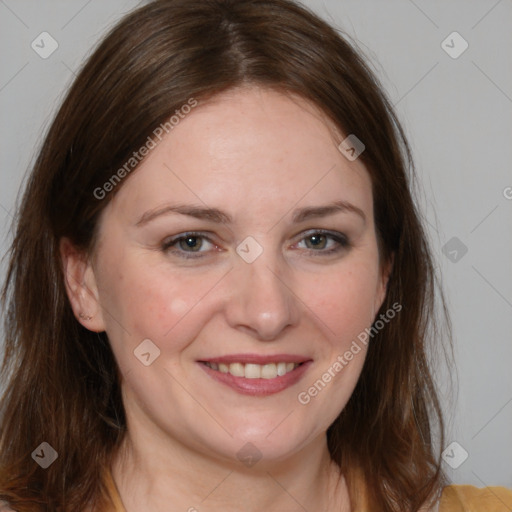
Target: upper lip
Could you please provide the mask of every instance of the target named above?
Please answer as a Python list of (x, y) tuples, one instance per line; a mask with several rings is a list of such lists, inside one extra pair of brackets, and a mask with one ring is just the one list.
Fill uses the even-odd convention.
[(302, 355), (286, 354), (265, 355), (253, 354), (231, 354), (223, 356), (203, 359), (199, 360), (199, 362), (204, 362), (222, 364), (240, 363), (245, 364), (255, 364), (264, 365), (266, 364), (283, 362), (290, 363), (304, 363), (312, 359)]

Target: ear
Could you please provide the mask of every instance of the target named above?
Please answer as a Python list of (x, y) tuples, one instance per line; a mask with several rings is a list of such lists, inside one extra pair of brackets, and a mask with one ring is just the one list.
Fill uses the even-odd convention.
[(381, 273), (380, 278), (378, 284), (378, 288), (376, 296), (376, 301), (374, 307), (374, 316), (379, 309), (382, 305), (386, 297), (387, 291), (387, 287), (389, 280), (390, 275), (393, 268), (395, 254), (393, 252), (390, 256), (388, 261), (381, 265)]
[(96, 277), (89, 258), (84, 252), (76, 248), (68, 238), (62, 238), (60, 241), (60, 253), (66, 290), (69, 300), (75, 316), (78, 322), (91, 331), (100, 332), (105, 330), (104, 322), (99, 300), (98, 288), (96, 282)]

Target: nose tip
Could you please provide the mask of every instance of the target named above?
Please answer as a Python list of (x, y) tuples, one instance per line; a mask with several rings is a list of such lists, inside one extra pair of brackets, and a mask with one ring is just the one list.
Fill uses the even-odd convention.
[(248, 264), (244, 262), (234, 273), (230, 297), (226, 312), (228, 321), (232, 327), (247, 332), (252, 336), (262, 341), (272, 341), (279, 337), (282, 331), (298, 323), (299, 319), (298, 306), (294, 295), (284, 281), (286, 273), (275, 271), (263, 259)]
[[(284, 330), (286, 330), (292, 323), (285, 320), (285, 315), (281, 315), (276, 311), (272, 312), (262, 311), (258, 315), (254, 314), (251, 318), (247, 317), (245, 322), (238, 325), (241, 328), (253, 337), (261, 341), (272, 341), (278, 338)], [(287, 318), (290, 315), (286, 315)]]

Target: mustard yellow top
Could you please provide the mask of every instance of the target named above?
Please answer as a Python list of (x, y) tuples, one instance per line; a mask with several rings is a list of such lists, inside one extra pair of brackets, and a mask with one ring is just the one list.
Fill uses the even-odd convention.
[[(487, 487), (482, 489), (467, 485), (452, 485), (444, 488), (439, 505), (438, 512), (512, 512), (512, 490), (502, 487)], [(105, 486), (114, 507), (107, 512), (126, 512), (110, 471), (105, 478)]]

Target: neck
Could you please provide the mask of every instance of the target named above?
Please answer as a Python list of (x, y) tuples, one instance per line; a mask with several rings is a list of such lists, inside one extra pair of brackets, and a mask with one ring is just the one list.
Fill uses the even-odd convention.
[(275, 461), (259, 461), (251, 467), (246, 467), (237, 460), (228, 460), (207, 456), (203, 453), (166, 438), (155, 439), (150, 443), (131, 435), (129, 431), (113, 464), (112, 473), (127, 512), (146, 510), (168, 512), (170, 504), (174, 510), (193, 512), (201, 510), (230, 512), (235, 511), (254, 512), (264, 510), (270, 512), (286, 510), (334, 510), (346, 512), (350, 510), (348, 495), (344, 479), (336, 466), (330, 459), (325, 436), (317, 439), (285, 460)]

